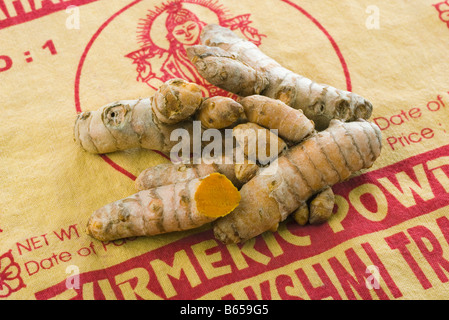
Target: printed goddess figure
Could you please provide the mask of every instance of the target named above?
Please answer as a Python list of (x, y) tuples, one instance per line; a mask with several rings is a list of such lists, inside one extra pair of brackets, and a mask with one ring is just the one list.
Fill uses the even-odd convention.
[[(204, 88), (203, 93), (206, 96), (215, 96), (217, 95), (234, 97), (234, 95), (212, 85), (200, 76), (197, 71), (188, 58), (186, 52), (187, 47), (200, 43), (200, 36), (202, 29), (206, 24), (195, 13), (182, 7), (182, 1), (175, 1), (165, 5), (156, 12), (152, 11), (147, 17), (141, 25), (140, 36), (141, 48), (126, 55), (126, 57), (132, 59), (138, 73), (137, 81), (145, 83), (155, 90), (163, 83), (172, 78), (181, 78), (185, 80), (199, 84)], [(155, 44), (150, 34), (153, 23), (156, 18), (161, 16), (164, 12), (167, 17), (165, 21), (166, 39), (168, 42), (168, 48), (162, 48)], [(231, 19), (223, 20), (224, 23), (229, 23), (240, 29), (247, 34), (251, 34), (260, 41), (261, 35), (258, 34), (256, 30), (248, 26), (249, 22), (249, 15), (242, 15)]]

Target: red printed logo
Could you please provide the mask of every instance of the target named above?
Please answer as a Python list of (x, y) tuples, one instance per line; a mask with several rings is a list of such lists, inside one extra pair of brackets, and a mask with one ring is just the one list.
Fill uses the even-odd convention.
[(82, 6), (99, 0), (76, 0), (54, 1), (30, 1), (32, 0), (22, 1), (0, 0), (0, 30), (5, 28), (35, 20), (53, 13), (65, 10), (68, 6)]
[(18, 291), (22, 288), (26, 286), (23, 281), (21, 277), (21, 269), (18, 263), (15, 262), (11, 250), (0, 256), (0, 298), (5, 298), (9, 296), (13, 293)]
[(447, 1), (440, 2), (433, 5), (437, 10), (439, 12), (439, 16), (440, 20), (446, 23), (449, 29), (449, 0), (445, 0)]
[[(202, 28), (208, 23), (195, 13), (201, 8), (206, 9), (212, 13), (211, 18), (220, 24), (233, 30), (240, 30), (245, 37), (257, 45), (260, 45), (262, 36), (255, 28), (251, 27), (250, 14), (246, 14), (230, 17), (224, 7), (215, 1), (206, 0), (175, 0), (149, 11), (146, 17), (140, 20), (138, 31), (138, 41), (141, 48), (126, 55), (126, 57), (132, 59), (138, 75), (137, 80), (145, 83), (156, 91), (162, 83), (173, 78), (181, 78), (202, 85), (205, 90), (205, 95), (210, 96), (220, 95), (225, 96), (231, 94), (208, 83), (199, 75), (196, 69), (189, 60), (186, 53), (186, 47), (199, 44)], [(158, 30), (157, 36), (153, 33), (153, 29)], [(159, 34), (162, 29), (164, 34)]]

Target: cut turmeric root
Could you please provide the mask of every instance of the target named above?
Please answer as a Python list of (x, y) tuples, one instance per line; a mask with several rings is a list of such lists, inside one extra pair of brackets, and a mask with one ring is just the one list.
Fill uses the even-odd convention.
[(289, 150), (279, 158), (277, 171), (271, 175), (264, 175), (262, 170), (252, 179), (243, 186), (240, 191), (242, 197), (239, 206), (230, 214), (214, 222), (214, 233), (217, 239), (225, 243), (236, 243), (248, 240), (268, 230), (273, 229), (312, 196), (329, 187), (350, 177), (352, 173), (371, 167), (381, 151), (381, 143), (380, 130), (375, 124), (365, 121), (358, 121), (345, 123), (337, 120), (332, 120), (328, 129), (317, 133)]
[(87, 225), (86, 232), (93, 237), (102, 241), (107, 241), (136, 236), (150, 236), (159, 234), (196, 228), (228, 214), (237, 207), (241, 198), (239, 192), (225, 176), (219, 173), (213, 173), (205, 177), (163, 186), (139, 192), (129, 197), (109, 204), (95, 211), (90, 218)]

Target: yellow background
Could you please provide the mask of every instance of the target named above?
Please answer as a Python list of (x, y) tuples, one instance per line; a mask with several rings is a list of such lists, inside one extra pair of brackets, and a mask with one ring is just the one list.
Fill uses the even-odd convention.
[[(126, 0), (102, 0), (80, 7), (80, 29), (70, 30), (65, 27), (70, 13), (61, 11), (39, 19), (0, 30), (0, 55), (9, 55), (14, 61), (12, 69), (0, 73), (0, 89), (2, 120), (0, 128), (0, 230), (0, 255), (12, 249), (15, 260), (22, 268), (22, 274), (26, 287), (8, 297), (15, 299), (34, 299), (34, 293), (61, 282), (67, 277), (66, 268), (68, 264), (78, 265), (82, 273), (111, 266), (174, 241), (197, 231), (142, 238), (111, 249), (94, 257), (73, 257), (70, 263), (60, 263), (50, 270), (31, 276), (26, 275), (24, 264), (30, 260), (39, 260), (63, 251), (73, 252), (95, 241), (87, 236), (83, 229), (90, 214), (99, 207), (135, 192), (133, 181), (108, 165), (99, 156), (86, 153), (73, 141), (73, 126), (76, 115), (74, 100), (74, 85), (77, 68), (85, 47), (93, 35), (108, 18), (132, 1)], [(369, 99), (374, 105), (373, 117), (388, 117), (414, 107), (422, 108), (423, 116), (398, 126), (393, 126), (383, 132), (384, 138), (420, 130), (425, 127), (434, 128), (435, 137), (394, 151), (385, 144), (382, 155), (371, 170), (377, 169), (446, 144), (448, 140), (449, 81), (447, 76), (449, 49), (449, 28), (439, 19), (437, 10), (433, 6), (437, 1), (331, 1), (293, 0), (319, 21), (334, 38), (346, 61), (351, 77), (353, 91)], [(250, 13), (251, 26), (268, 37), (262, 39), (261, 49), (287, 67), (316, 81), (346, 89), (346, 82), (339, 59), (327, 38), (312, 22), (284, 1), (218, 0), (233, 16)], [(136, 81), (135, 67), (124, 55), (139, 48), (136, 38), (137, 24), (147, 10), (161, 5), (160, 1), (144, 0), (119, 16), (103, 30), (86, 57), (80, 84), (80, 99), (82, 110), (93, 110), (115, 100), (152, 96), (150, 87)], [(319, 255), (244, 281), (247, 285), (258, 284), (259, 278), (268, 279), (275, 275), (339, 255), (347, 248), (366, 241), (376, 245), (375, 240), (417, 223), (426, 223), (428, 217), (423, 216), (390, 229), (353, 239)], [(401, 256), (385, 253), (388, 264), (403, 287), (404, 298), (447, 298), (447, 289), (440, 292), (441, 283), (426, 291), (413, 282), (407, 283), (409, 274), (400, 272)], [(133, 150), (110, 155), (111, 159), (135, 175), (147, 167), (167, 161), (160, 156), (148, 150)], [(370, 30), (366, 28), (367, 8), (370, 4), (379, 7), (380, 28)], [(39, 241), (35, 250), (18, 253), (17, 244), (47, 234), (49, 245)], [(79, 236), (63, 242), (57, 240), (51, 233), (76, 224)], [(438, 94), (443, 96), (447, 108), (434, 113), (424, 110), (428, 101), (435, 100)], [(224, 292), (238, 291), (242, 284), (235, 283), (208, 294), (205, 298), (218, 298)], [(52, 55), (40, 47), (50, 38), (54, 43), (58, 54)], [(31, 51), (33, 63), (26, 63), (24, 51)], [(446, 215), (448, 210), (444, 208), (430, 215)], [(206, 9), (205, 17), (214, 17)]]

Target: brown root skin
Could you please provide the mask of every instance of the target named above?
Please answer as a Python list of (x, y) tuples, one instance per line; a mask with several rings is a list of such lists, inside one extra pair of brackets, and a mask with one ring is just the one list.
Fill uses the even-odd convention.
[(335, 202), (335, 198), (331, 187), (326, 187), (326, 188), (310, 198), (307, 202), (301, 203), (298, 209), (297, 209), (291, 214), (293, 218), (299, 225), (304, 226), (309, 223), (313, 225), (321, 224), (327, 221), (331, 218)]
[(308, 202), (302, 202), (299, 207), (291, 214), (293, 219), (297, 222), (296, 223), (302, 226), (304, 226), (308, 223), (310, 214), (309, 207), (307, 203)]
[(152, 105), (153, 110), (160, 122), (167, 124), (174, 124), (186, 119), (195, 113), (199, 108), (203, 100), (202, 95), (202, 91), (200, 87), (194, 83), (190, 83), (182, 79), (175, 78), (167, 81), (158, 89), (153, 98)]
[(328, 187), (322, 191), (315, 196), (310, 203), (310, 209), (309, 224), (321, 224), (327, 221), (331, 218), (335, 202), (335, 197), (332, 188)]
[(238, 180), (243, 184), (244, 184), (253, 178), (257, 173), (259, 169), (259, 167), (256, 163), (249, 160), (245, 158), (243, 163), (239, 164), (235, 164), (235, 175)]
[(346, 121), (354, 121), (360, 118), (367, 119), (372, 115), (372, 104), (359, 95), (346, 91), (337, 89), (331, 86), (317, 83), (307, 78), (297, 74), (283, 67), (277, 62), (263, 53), (255, 44), (238, 36), (229, 29), (216, 25), (208, 25), (203, 28), (201, 36), (202, 45), (193, 46), (187, 50), (189, 58), (202, 76), (212, 84), (239, 95), (246, 96), (258, 94), (280, 100), (295, 109), (302, 109), (305, 115), (314, 122), (317, 130), (326, 129), (332, 119), (338, 119)]
[(268, 82), (264, 75), (257, 70), (249, 65), (245, 64), (238, 60), (235, 54), (226, 51), (218, 47), (210, 47), (197, 45), (197, 46), (188, 47), (186, 50), (188, 58), (197, 69), (200, 75), (216, 86), (240, 96), (246, 96), (259, 93), (267, 86)]
[(214, 163), (210, 164), (203, 163), (197, 164), (180, 164), (166, 163), (151, 167), (141, 172), (135, 182), (136, 189), (140, 191), (155, 188), (166, 185), (188, 181), (206, 176), (215, 172), (221, 173), (225, 176), (239, 189), (242, 185), (235, 175), (233, 163), (226, 163), (223, 159), (221, 164)]
[(233, 129), (233, 134), (239, 147), (243, 149), (243, 151), (247, 158), (253, 162), (259, 161), (265, 164), (275, 159), (281, 152), (287, 148), (286, 143), (280, 138), (269, 130), (256, 124), (251, 122), (237, 125)]
[(124, 238), (138, 236), (149, 236), (178, 231), (187, 230), (199, 227), (229, 213), (239, 204), (240, 198), (239, 192), (225, 176), (218, 173), (213, 173), (205, 177), (163, 186), (148, 190), (141, 191), (133, 195), (106, 205), (93, 213), (88, 221), (86, 231), (90, 236), (102, 241), (111, 241)]
[(238, 123), (246, 120), (245, 112), (242, 105), (231, 98), (219, 96), (215, 96), (204, 100), (197, 114), (197, 119), (200, 120), (203, 127), (208, 129), (213, 128), (218, 129), (222, 129), (230, 127)]
[(166, 163), (151, 167), (141, 172), (135, 181), (135, 185), (137, 190), (141, 191), (155, 188), (166, 185), (193, 180), (208, 175), (217, 171), (216, 166), (207, 164), (200, 164), (196, 165), (190, 164), (180, 164)]
[(314, 123), (305, 116), (302, 111), (291, 108), (281, 101), (279, 100), (259, 95), (253, 95), (241, 99), (240, 102), (244, 109), (248, 121), (258, 124), (269, 129), (277, 129), (279, 136), (288, 141), (295, 144), (300, 142), (315, 131)]
[(334, 119), (328, 129), (315, 134), (286, 152), (277, 160), (278, 168), (270, 174), (264, 174), (269, 168), (262, 170), (241, 188), (240, 193), (242, 198), (238, 207), (230, 214), (214, 222), (214, 233), (217, 239), (225, 243), (236, 243), (248, 240), (270, 229), (285, 219), (311, 197), (322, 190), (346, 179), (355, 171), (371, 167), (381, 152), (381, 131), (373, 122), (359, 121), (345, 123)]
[(157, 150), (168, 154), (172, 147), (178, 143), (169, 139), (173, 130), (180, 128), (186, 129), (192, 138), (193, 124), (190, 118), (198, 109), (203, 101), (201, 90), (198, 85), (178, 79), (172, 79), (163, 84), (152, 98), (133, 100), (123, 100), (108, 104), (95, 111), (81, 112), (76, 119), (74, 129), (74, 139), (86, 152), (101, 154), (136, 148), (141, 148)]
[(155, 117), (151, 107), (151, 99), (146, 99), (118, 101), (104, 106), (96, 111), (89, 111), (80, 113), (76, 119), (74, 129), (74, 139), (86, 152), (97, 154), (102, 154), (135, 148), (142, 148), (156, 150), (166, 153), (170, 152), (171, 149), (177, 142), (170, 141), (170, 136), (172, 131), (180, 127), (184, 128), (191, 133), (193, 132), (193, 126), (191, 121), (184, 121), (175, 125), (167, 125), (159, 122)]

